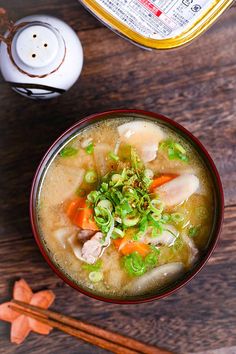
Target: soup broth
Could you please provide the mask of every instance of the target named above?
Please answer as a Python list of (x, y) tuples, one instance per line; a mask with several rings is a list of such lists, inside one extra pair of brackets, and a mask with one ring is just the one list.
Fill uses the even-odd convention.
[(207, 170), (199, 155), (185, 139), (166, 126), (149, 120), (135, 120), (131, 118), (109, 119), (96, 123), (83, 129), (67, 141), (50, 164), (44, 176), (38, 200), (38, 220), (42, 239), (51, 259), (62, 272), (74, 282), (83, 288), (106, 297), (132, 297), (155, 293), (176, 282), (195, 266), (208, 244), (212, 228), (214, 205), (211, 179)]

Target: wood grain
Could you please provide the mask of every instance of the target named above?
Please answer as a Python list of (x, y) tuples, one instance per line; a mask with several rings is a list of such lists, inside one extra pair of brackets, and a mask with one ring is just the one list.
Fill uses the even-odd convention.
[[(0, 7), (7, 7), (13, 20), (34, 13), (49, 13), (64, 19), (77, 31), (84, 47), (85, 63), (81, 78), (71, 90), (60, 98), (46, 102), (36, 102), (25, 99), (16, 94), (0, 79), (0, 241), (0, 303), (10, 297), (14, 280), (23, 276), (36, 291), (46, 288), (54, 289), (57, 297), (54, 309), (89, 322), (179, 353), (201, 353), (218, 348), (224, 348), (224, 354), (231, 353), (236, 344), (236, 302), (235, 298), (236, 284), (236, 242), (235, 238), (236, 214), (236, 121), (235, 117), (236, 103), (236, 18), (235, 9), (230, 9), (207, 33), (187, 47), (178, 50), (165, 52), (147, 52), (136, 47), (120, 38), (103, 26), (89, 14), (74, 0), (23, 0), (0, 1)], [(166, 299), (153, 303), (130, 306), (122, 306), (107, 304), (90, 299), (70, 288), (57, 278), (45, 263), (33, 239), (28, 216), (28, 201), (32, 179), (36, 168), (43, 154), (59, 134), (73, 123), (86, 115), (112, 108), (140, 108), (162, 113), (176, 120), (194, 133), (205, 145), (213, 157), (222, 177), (225, 193), (226, 207), (225, 222), (220, 242), (208, 264), (190, 284)], [(0, 354), (20, 353), (69, 354), (106, 353), (100, 350), (56, 331), (47, 337), (31, 334), (23, 346), (17, 347), (9, 343), (9, 324), (0, 323)]]

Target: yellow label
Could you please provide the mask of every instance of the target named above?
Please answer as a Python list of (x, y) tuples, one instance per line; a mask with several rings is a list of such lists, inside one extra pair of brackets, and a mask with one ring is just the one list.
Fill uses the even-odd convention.
[(172, 48), (185, 44), (197, 36), (210, 26), (219, 16), (234, 0), (139, 0), (81, 0), (81, 2), (106, 24), (137, 43), (146, 47), (161, 49)]

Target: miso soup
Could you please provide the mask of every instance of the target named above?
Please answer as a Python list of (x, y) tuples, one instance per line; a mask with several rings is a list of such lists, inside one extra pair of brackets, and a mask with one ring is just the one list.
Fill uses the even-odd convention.
[(213, 226), (214, 202), (211, 178), (205, 165), (198, 153), (188, 141), (166, 125), (151, 121), (131, 118), (108, 119), (95, 123), (79, 131), (67, 140), (49, 166), (44, 176), (38, 199), (38, 215), (41, 237), (51, 259), (68, 278), (86, 290), (107, 297), (133, 297), (160, 292), (183, 277), (196, 265), (207, 247)]

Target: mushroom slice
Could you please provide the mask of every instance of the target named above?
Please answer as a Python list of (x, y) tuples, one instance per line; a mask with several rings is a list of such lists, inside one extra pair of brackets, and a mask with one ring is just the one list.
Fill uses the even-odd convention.
[(153, 123), (145, 121), (134, 121), (123, 124), (118, 127), (118, 131), (121, 141), (131, 145), (135, 147), (140, 155), (141, 159), (145, 162), (149, 162), (154, 160), (156, 158), (159, 142), (165, 138), (165, 134), (160, 127)]
[(130, 295), (135, 294), (140, 295), (148, 293), (164, 285), (166, 285), (178, 279), (184, 272), (184, 265), (180, 262), (175, 262), (173, 263), (169, 263), (153, 269), (138, 278), (133, 280), (126, 285), (125, 292)]
[(165, 205), (165, 206), (169, 207), (180, 204), (181, 203), (188, 199), (190, 196), (196, 192), (199, 186), (199, 180), (195, 175), (191, 174), (183, 174), (179, 176), (170, 181), (155, 189), (155, 193), (158, 195)]

